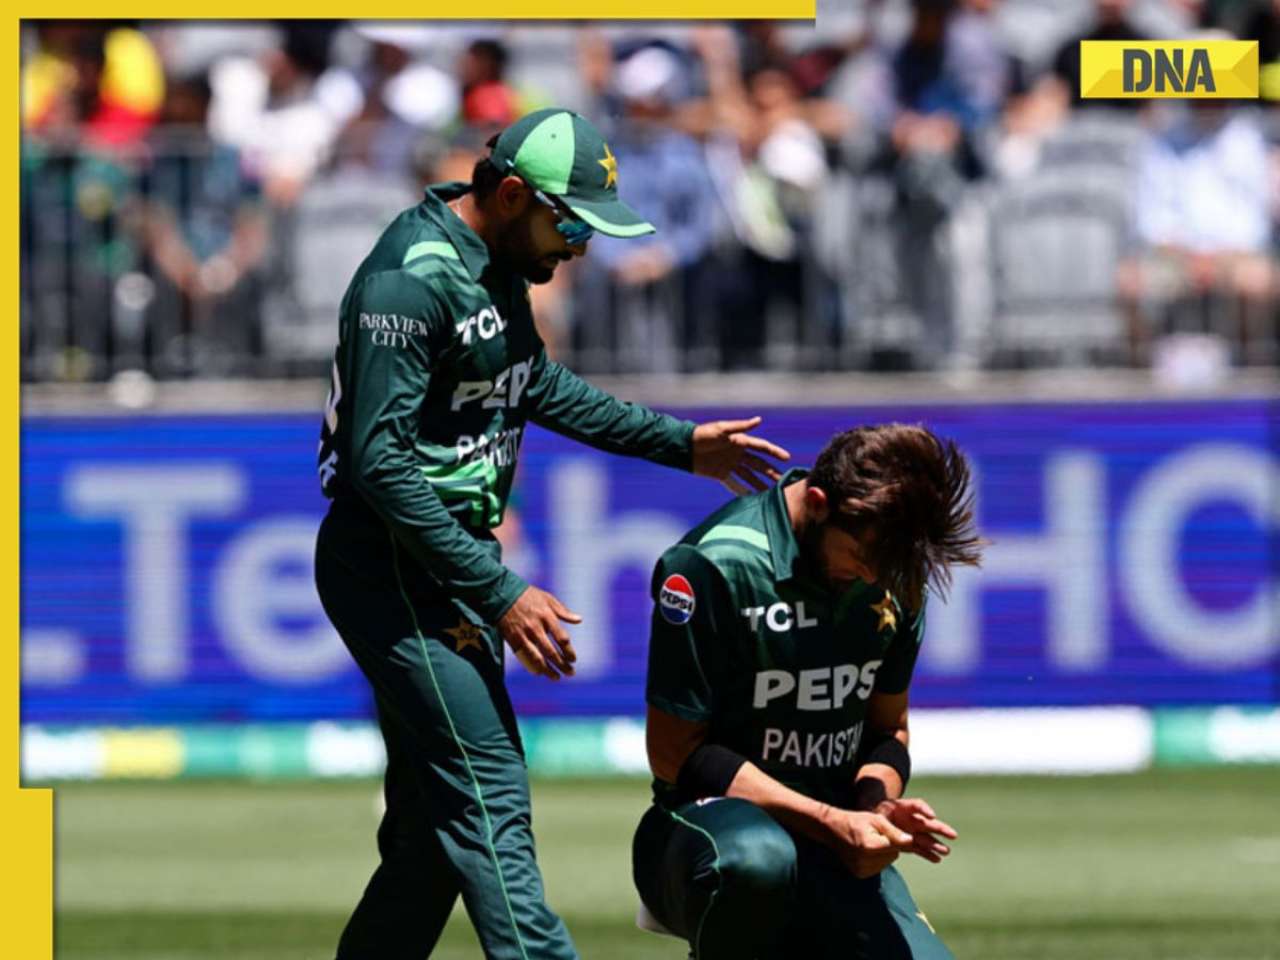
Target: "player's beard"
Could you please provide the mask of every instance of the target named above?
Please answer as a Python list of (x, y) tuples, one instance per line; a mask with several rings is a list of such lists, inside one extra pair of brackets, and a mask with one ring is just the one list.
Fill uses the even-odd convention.
[(547, 260), (552, 259), (557, 261), (569, 259), (568, 255), (546, 254), (538, 257), (532, 234), (532, 216), (527, 212), (513, 221), (504, 235), (498, 251), (499, 259), (505, 267), (523, 277), (532, 284), (545, 284), (553, 278), (555, 266), (547, 266)]
[(811, 521), (802, 528), (797, 538), (802, 560), (810, 575), (832, 589), (838, 591), (848, 585), (832, 580), (823, 550), (824, 528), (822, 524)]

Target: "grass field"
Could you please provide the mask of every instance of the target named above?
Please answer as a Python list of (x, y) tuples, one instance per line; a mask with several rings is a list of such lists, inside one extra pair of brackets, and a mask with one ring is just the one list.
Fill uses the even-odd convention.
[[(1026, 778), (917, 780), (912, 792), (925, 797), (962, 832), (951, 860), (937, 867), (915, 860), (902, 868), (921, 906), (961, 960), (1280, 960), (1280, 768), (1230, 771), (1156, 772), (1134, 776), (1079, 779)], [(57, 957), (61, 960), (331, 960), (336, 937), (374, 862), (375, 784), (368, 782), (272, 784), (210, 783), (76, 785), (57, 788)], [(680, 943), (635, 930), (629, 864), (630, 833), (646, 802), (647, 786), (640, 780), (535, 783), (535, 826), (551, 902), (565, 916), (585, 960), (684, 960)], [(434, 956), (451, 960), (481, 956), (460, 909)]]

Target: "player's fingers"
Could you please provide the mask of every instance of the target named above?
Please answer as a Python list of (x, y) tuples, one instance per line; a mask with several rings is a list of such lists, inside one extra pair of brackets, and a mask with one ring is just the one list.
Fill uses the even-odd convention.
[(751, 418), (739, 420), (731, 420), (719, 421), (717, 425), (723, 434), (731, 434), (740, 433), (752, 429), (760, 424), (763, 420), (759, 415)]
[(768, 489), (769, 485), (757, 475), (745, 467), (740, 466), (734, 469), (734, 474), (757, 491), (764, 491)]
[(546, 626), (547, 632), (540, 635), (538, 645), (541, 653), (548, 664), (562, 673), (572, 674), (573, 668), (565, 647), (572, 648), (568, 636), (558, 622), (553, 619)]
[(921, 829), (932, 834), (940, 834), (950, 839), (954, 839), (958, 838), (958, 833), (954, 828), (945, 822), (932, 817), (926, 817), (917, 815), (915, 819)]
[(913, 835), (897, 827), (886, 818), (880, 815), (876, 815), (873, 820), (874, 827), (889, 840), (888, 841), (896, 846), (910, 846), (914, 841)]
[(937, 817), (936, 813), (930, 805), (926, 801), (921, 798), (911, 798), (912, 805), (922, 813), (929, 817)]
[(548, 670), (542, 657), (535, 647), (521, 639), (519, 643), (513, 643), (512, 648), (519, 661), (528, 672), (536, 676), (548, 676)]
[(947, 845), (934, 839), (929, 846), (929, 849), (940, 857), (948, 856), (951, 852), (951, 848)]
[(932, 863), (940, 863), (942, 859), (940, 855), (927, 848), (917, 847), (911, 850), (911, 853)]
[(773, 481), (777, 481), (781, 476), (780, 472), (773, 466), (763, 459), (752, 454), (745, 454), (742, 458), (741, 465), (753, 470), (768, 477)]
[(768, 441), (763, 438), (754, 436), (744, 438), (745, 445), (751, 449), (763, 452), (777, 459), (785, 461), (791, 459), (791, 454), (787, 450)]
[(571, 639), (565, 637), (563, 640), (557, 637), (557, 642), (565, 658), (569, 664), (575, 663), (577, 658), (576, 651), (573, 646)]
[(568, 609), (559, 599), (552, 595), (548, 595), (554, 612), (559, 619), (566, 622), (576, 624), (581, 623), (582, 619), (581, 615)]
[(921, 798), (905, 798), (897, 801), (899, 808), (904, 808), (909, 810), (913, 816), (917, 817), (921, 816), (937, 820), (937, 815), (928, 802)]
[(737, 496), (744, 496), (748, 491), (742, 484), (730, 477), (725, 477), (720, 481), (724, 486)]
[(873, 853), (890, 849), (892, 846), (891, 840), (882, 833), (875, 830), (871, 830), (863, 833), (860, 839), (860, 849), (868, 853)]

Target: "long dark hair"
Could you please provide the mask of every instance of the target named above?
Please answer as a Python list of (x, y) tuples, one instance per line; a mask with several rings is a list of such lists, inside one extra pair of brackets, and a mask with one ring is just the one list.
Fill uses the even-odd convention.
[(974, 530), (974, 503), (968, 462), (954, 442), (941, 440), (925, 427), (894, 423), (856, 428), (836, 435), (820, 454), (807, 480), (810, 485), (824, 490), (831, 511), (827, 521), (866, 543), (875, 563), (878, 580), (911, 612), (921, 609), (926, 585), (943, 596), (951, 582), (951, 568), (957, 565), (979, 566), (984, 542)]

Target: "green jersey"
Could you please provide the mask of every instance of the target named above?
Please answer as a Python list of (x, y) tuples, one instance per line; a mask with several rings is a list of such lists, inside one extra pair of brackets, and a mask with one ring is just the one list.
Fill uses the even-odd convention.
[(340, 329), (317, 461), (323, 490), (355, 528), (351, 540), (362, 564), (385, 525), (429, 579), (492, 623), (528, 585), (500, 562), (490, 530), (502, 520), (526, 423), (530, 421), (607, 451), (643, 457), (673, 467), (690, 469), (692, 424), (614, 399), (548, 358), (534, 326), (526, 281), (491, 261), (486, 245), (446, 204), (469, 190), (465, 183), (429, 187), (423, 202), (395, 218), (357, 271), (341, 303)]
[[(709, 725), (708, 741), (731, 748), (786, 785), (825, 802), (845, 803), (852, 785), (868, 699), (874, 692), (901, 693), (909, 686), (923, 630), (923, 614), (909, 618), (888, 591), (860, 581), (838, 593), (810, 570), (802, 558), (785, 504), (784, 487), (806, 475), (791, 469), (772, 490), (730, 501), (661, 556), (651, 584), (654, 597), (646, 698), (651, 706), (682, 719)], [(661, 803), (679, 803), (693, 799), (658, 781), (654, 789)]]

